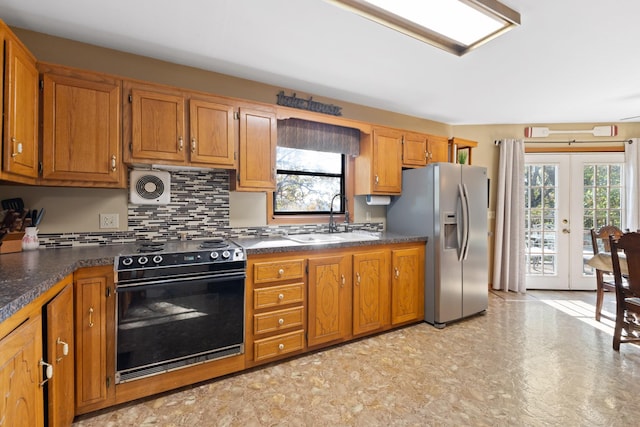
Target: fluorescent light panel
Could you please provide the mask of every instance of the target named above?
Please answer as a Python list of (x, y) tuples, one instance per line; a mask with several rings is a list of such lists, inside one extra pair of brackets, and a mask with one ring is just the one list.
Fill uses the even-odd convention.
[(520, 14), (495, 0), (355, 0), (328, 0), (381, 24), (460, 56), (478, 46), (520, 24)]

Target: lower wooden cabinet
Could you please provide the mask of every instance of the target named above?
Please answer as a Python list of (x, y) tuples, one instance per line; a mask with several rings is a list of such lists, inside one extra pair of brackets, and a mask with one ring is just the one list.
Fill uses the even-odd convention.
[(391, 304), (391, 323), (394, 325), (424, 319), (424, 269), (425, 253), (424, 246), (403, 249), (391, 250), (392, 269)]
[(390, 300), (389, 279), (390, 257), (389, 250), (375, 250), (353, 255), (353, 334), (358, 335), (379, 330), (390, 324), (389, 306)]
[(424, 266), (425, 246), (423, 242), (355, 247), (343, 249), (311, 250), (282, 254), (249, 255), (247, 276), (246, 361), (248, 367), (334, 344), (424, 319)]
[(115, 302), (113, 278), (113, 266), (81, 268), (74, 273), (75, 301), (75, 325), (76, 375), (75, 388), (76, 414), (81, 414), (106, 407), (115, 402), (115, 386), (114, 382), (115, 368)]
[(40, 384), (42, 380), (42, 370), (39, 365), (42, 354), (42, 320), (39, 314), (30, 318), (8, 335), (0, 340), (0, 390), (2, 390), (2, 397), (0, 401), (0, 424), (8, 426), (42, 426), (44, 422), (43, 390)]
[(74, 381), (73, 350), (73, 297), (72, 277), (70, 274), (8, 319), (0, 323), (0, 388), (1, 392), (0, 405), (0, 426), (70, 426), (74, 416), (74, 398), (73, 393)]
[(74, 352), (73, 291), (72, 276), (68, 276), (64, 289), (46, 305), (46, 359), (53, 368), (53, 375), (48, 382), (47, 404), (48, 412), (47, 417), (49, 426), (69, 426), (73, 421), (75, 408), (74, 403)]
[(308, 317), (308, 330), (307, 339), (309, 347), (347, 338), (351, 331), (351, 304), (352, 298), (351, 257), (345, 253), (340, 255), (320, 257), (310, 257), (308, 261), (308, 303), (307, 307)]

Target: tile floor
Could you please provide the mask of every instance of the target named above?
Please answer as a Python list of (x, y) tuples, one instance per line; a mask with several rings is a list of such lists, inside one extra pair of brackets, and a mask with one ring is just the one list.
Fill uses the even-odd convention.
[[(533, 291), (524, 295), (491, 293), (489, 310), (486, 314), (452, 324), (441, 330), (423, 323), (244, 373), (140, 401), (76, 420), (74, 426), (366, 426), (636, 426), (640, 416), (640, 407), (634, 399), (640, 395), (640, 346), (624, 343), (619, 353), (612, 350), (612, 321), (593, 321), (595, 292), (553, 292)], [(612, 294), (607, 294), (605, 309), (613, 313), (615, 306)]]

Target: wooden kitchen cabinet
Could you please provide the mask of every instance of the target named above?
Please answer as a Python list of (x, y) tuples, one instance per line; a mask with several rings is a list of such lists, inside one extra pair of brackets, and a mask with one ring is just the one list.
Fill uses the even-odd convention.
[(124, 107), (124, 126), (125, 144), (129, 145), (125, 153), (125, 162), (192, 166), (212, 168), (234, 168), (236, 163), (235, 157), (236, 147), (236, 128), (234, 124), (235, 105), (230, 99), (202, 95), (169, 87), (124, 81), (125, 102)]
[(313, 256), (308, 259), (308, 303), (307, 307), (308, 319), (308, 332), (307, 341), (309, 347), (349, 338), (351, 331), (352, 295), (352, 261), (350, 255), (346, 253), (342, 253), (331, 256)]
[(390, 252), (384, 249), (353, 254), (353, 334), (358, 335), (384, 329), (390, 323), (390, 312), (389, 308), (390, 300), (390, 269)]
[(65, 288), (45, 306), (46, 315), (47, 335), (46, 359), (53, 367), (53, 375), (47, 383), (48, 426), (70, 426), (73, 421), (75, 411), (74, 402), (75, 379), (74, 346), (74, 331), (73, 290), (72, 275), (65, 279)]
[(276, 184), (276, 172), (275, 168), (277, 136), (277, 123), (275, 109), (256, 109), (241, 107), (239, 111), (239, 149), (238, 170), (230, 175), (230, 186), (232, 191), (274, 191)]
[(391, 250), (391, 268), (392, 272), (391, 287), (391, 324), (395, 325), (424, 319), (424, 264), (425, 250), (424, 245), (406, 248)]
[(80, 268), (74, 275), (75, 307), (75, 348), (76, 354), (75, 389), (76, 415), (107, 407), (114, 403), (115, 395), (114, 377), (115, 373), (115, 303), (113, 274), (113, 266)]
[(424, 134), (408, 132), (404, 134), (402, 149), (402, 163), (403, 167), (418, 167), (425, 166), (427, 163), (429, 158), (428, 141), (428, 135)]
[(304, 306), (306, 291), (306, 260), (299, 257), (270, 256), (256, 261), (249, 260), (247, 270), (247, 301), (246, 332), (247, 337), (246, 352), (246, 363), (251, 366), (305, 350), (305, 310)]
[(459, 163), (458, 153), (462, 151), (467, 151), (467, 159), (465, 164), (472, 165), (472, 150), (477, 147), (478, 143), (470, 140), (454, 137), (448, 140), (449, 156), (452, 163)]
[(42, 354), (42, 320), (40, 314), (36, 314), (0, 340), (0, 390), (2, 390), (2, 399), (0, 399), (0, 423), (7, 426), (44, 426), (44, 415), (43, 392), (40, 384), (42, 380), (42, 370), (39, 364)]
[(4, 180), (30, 184), (34, 184), (38, 176), (38, 77), (35, 58), (1, 20), (0, 22), (0, 36), (4, 49), (3, 103), (2, 164), (0, 171), (0, 180)]
[(449, 143), (447, 137), (440, 136), (428, 135), (428, 163), (445, 162), (449, 162)]
[(402, 150), (403, 132), (399, 130), (378, 127), (373, 129), (371, 135), (365, 135), (361, 137), (360, 154), (355, 160), (356, 177), (355, 184), (355, 195), (361, 195), (375, 194), (384, 195), (401, 194), (402, 162)]
[(43, 84), (42, 103), (42, 179), (40, 183), (46, 185), (74, 185), (122, 188), (126, 187), (126, 169), (122, 160), (121, 127), (121, 81), (106, 75), (81, 71), (70, 68), (43, 64), (39, 64)]

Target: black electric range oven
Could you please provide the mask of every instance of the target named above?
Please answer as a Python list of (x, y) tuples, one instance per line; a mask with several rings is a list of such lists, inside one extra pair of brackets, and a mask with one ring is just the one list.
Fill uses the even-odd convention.
[(166, 372), (192, 365), (244, 353), (244, 332), (246, 257), (243, 249), (231, 241), (217, 240), (140, 244), (137, 253), (116, 256), (114, 265), (116, 281), (117, 308), (116, 355), (116, 384)]

